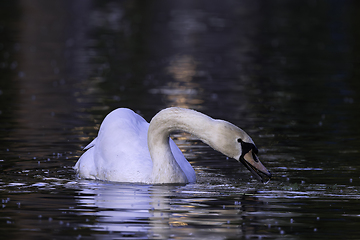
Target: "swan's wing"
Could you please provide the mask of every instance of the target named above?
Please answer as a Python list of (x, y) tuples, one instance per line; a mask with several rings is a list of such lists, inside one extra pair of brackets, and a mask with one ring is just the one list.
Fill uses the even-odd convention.
[(85, 150), (89, 149), (94, 146), (95, 146), (97, 138), (95, 138), (92, 142), (87, 145), (83, 150)]
[(194, 170), (190, 163), (187, 160), (180, 149), (177, 146), (174, 141), (170, 138), (169, 139), (170, 147), (174, 157), (180, 167), (187, 177), (189, 182), (195, 182), (196, 180), (196, 175)]

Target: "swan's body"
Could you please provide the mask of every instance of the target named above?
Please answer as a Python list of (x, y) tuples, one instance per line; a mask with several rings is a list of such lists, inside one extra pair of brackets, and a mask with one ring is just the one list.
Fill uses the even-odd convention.
[(178, 147), (169, 137), (170, 133), (176, 130), (181, 130), (193, 134), (212, 147), (228, 156), (243, 161), (251, 171), (260, 172), (270, 177), (270, 174), (255, 156), (257, 150), (252, 140), (244, 131), (228, 122), (220, 120), (215, 120), (203, 114), (193, 110), (178, 108), (170, 108), (162, 110), (151, 120), (150, 124), (140, 116), (129, 109), (121, 108), (113, 111), (107, 115), (100, 127), (98, 136), (84, 149), (88, 149), (80, 158), (74, 167), (82, 178), (121, 182), (158, 183), (187, 183), (196, 181), (195, 172)]

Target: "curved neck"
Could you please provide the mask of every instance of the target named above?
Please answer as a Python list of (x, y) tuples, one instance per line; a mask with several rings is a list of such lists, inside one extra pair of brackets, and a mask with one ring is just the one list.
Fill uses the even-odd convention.
[(169, 183), (189, 182), (185, 174), (176, 161), (171, 151), (169, 143), (169, 136), (171, 132), (179, 130), (187, 132), (197, 137), (211, 146), (212, 144), (207, 141), (211, 138), (211, 130), (213, 127), (215, 120), (203, 114), (193, 110), (178, 108), (168, 108), (161, 111), (151, 120), (148, 132), (148, 144), (149, 150), (153, 163), (153, 169), (152, 174), (154, 183), (168, 182)]

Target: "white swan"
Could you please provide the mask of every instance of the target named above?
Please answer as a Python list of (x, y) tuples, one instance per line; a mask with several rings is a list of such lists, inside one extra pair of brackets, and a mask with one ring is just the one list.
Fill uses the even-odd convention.
[(196, 181), (195, 172), (180, 150), (169, 136), (171, 132), (178, 130), (187, 132), (195, 136), (216, 150), (221, 152), (227, 156), (242, 162), (254, 175), (261, 182), (265, 177), (270, 179), (271, 174), (256, 157), (257, 149), (251, 138), (241, 129), (226, 121), (213, 119), (197, 111), (174, 107), (162, 110), (152, 118), (150, 124), (139, 115), (129, 109), (123, 108), (116, 109), (107, 115), (100, 127), (98, 135), (89, 145), (85, 147), (86, 152), (82, 155), (74, 167), (80, 178), (104, 180), (109, 181), (159, 184), (166, 183), (187, 183)]

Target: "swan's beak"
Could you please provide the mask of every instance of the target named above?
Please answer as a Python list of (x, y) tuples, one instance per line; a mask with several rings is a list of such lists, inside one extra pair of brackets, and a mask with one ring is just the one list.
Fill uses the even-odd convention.
[(269, 182), (272, 175), (271, 174), (263, 165), (259, 160), (255, 153), (253, 153), (253, 150), (250, 150), (250, 151), (240, 158), (240, 162), (242, 162), (253, 175), (257, 180), (263, 183), (265, 183)]

